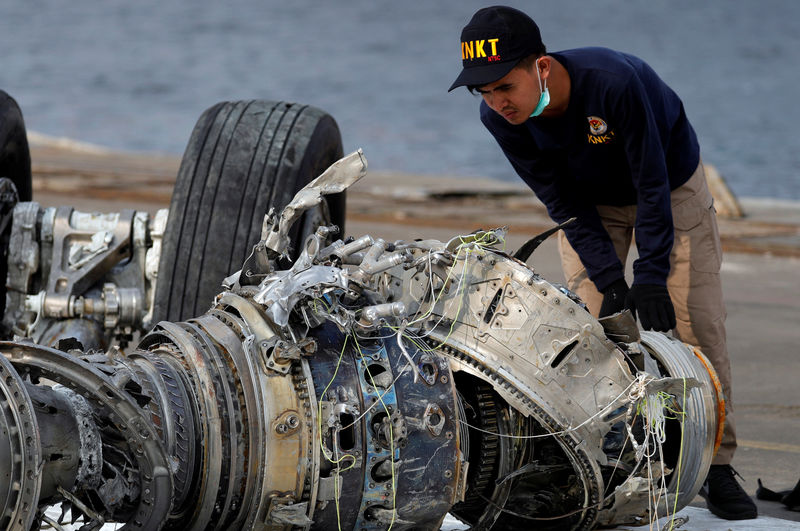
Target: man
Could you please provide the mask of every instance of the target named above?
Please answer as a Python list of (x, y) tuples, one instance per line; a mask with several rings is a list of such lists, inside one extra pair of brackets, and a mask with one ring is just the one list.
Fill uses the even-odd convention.
[[(638, 317), (643, 328), (674, 332), (682, 340), (699, 346), (717, 370), (727, 400), (728, 412), (721, 448), (715, 457), (702, 493), (712, 513), (727, 519), (748, 519), (757, 517), (756, 506), (740, 486), (730, 465), (736, 446), (731, 397), (731, 375), (724, 328), (725, 313), (719, 275), (721, 248), (711, 196), (706, 184), (695, 133), (687, 119), (680, 99), (647, 64), (637, 57), (602, 48), (582, 48), (547, 54), (535, 21), (516, 9), (499, 6), (480, 9), (461, 33), (462, 71), (449, 90), (463, 85), (483, 96), (479, 115), (519, 175), (541, 199), (556, 222), (577, 217), (560, 235), (561, 258), (568, 286), (584, 300), (592, 313), (601, 317), (629, 308)], [(634, 235), (639, 256), (633, 266), (633, 282), (630, 289), (624, 277), (624, 263)]]

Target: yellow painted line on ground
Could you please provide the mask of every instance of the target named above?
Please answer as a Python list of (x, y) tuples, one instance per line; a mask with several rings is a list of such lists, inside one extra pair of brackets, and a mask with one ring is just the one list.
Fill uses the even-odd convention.
[(765, 450), (795, 453), (800, 453), (800, 445), (777, 443), (773, 443), (764, 441), (744, 440), (738, 439), (738, 444), (740, 447), (744, 447)]

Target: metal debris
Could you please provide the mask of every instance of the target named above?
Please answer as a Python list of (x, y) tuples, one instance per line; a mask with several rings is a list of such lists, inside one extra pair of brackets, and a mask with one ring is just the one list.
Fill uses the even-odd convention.
[[(32, 406), (29, 395), (37, 395), (35, 415), (26, 417), (29, 431), (46, 422), (45, 412), (64, 394), (73, 397), (83, 456), (99, 436), (98, 468), (83, 465), (57, 483), (62, 496), (86, 522), (119, 521), (133, 528), (250, 529), (437, 529), (448, 512), (476, 528), (592, 529), (596, 526), (655, 521), (686, 506), (698, 491), (713, 457), (719, 406), (712, 379), (698, 351), (662, 334), (638, 332), (623, 315), (601, 322), (590, 315), (576, 295), (538, 276), (531, 268), (502, 250), (506, 228), (457, 236), (448, 241), (387, 242), (370, 236), (325, 244), (332, 228), (324, 226), (308, 237), (296, 262), (281, 270), (278, 258), (287, 255), (291, 224), (330, 193), (341, 191), (364, 175), (367, 163), (360, 151), (341, 160), (301, 191), (281, 214), (266, 217), (261, 241), (206, 314), (182, 323), (159, 322), (129, 354), (63, 352), (30, 343), (2, 343), (0, 398), (12, 414)], [(3, 463), (22, 490), (0, 489), (3, 524), (25, 530), (54, 500), (39, 499), (43, 477), (51, 477), (52, 462), (37, 462), (37, 449), (63, 436), (58, 427), (22, 445), (15, 429), (4, 431), (24, 470)], [(26, 224), (11, 235), (20, 243), (20, 271), (12, 275), (9, 288), (25, 294), (36, 242)], [(50, 292), (8, 323), (22, 330), (36, 318), (48, 317)], [(123, 315), (144, 315), (146, 308), (123, 312), (126, 299), (119, 297), (115, 321), (105, 312), (105, 327), (117, 326)], [(142, 266), (142, 298), (156, 272)], [(40, 209), (15, 211), (15, 220), (35, 218)], [(76, 304), (51, 285), (66, 311)], [(110, 287), (103, 292), (107, 300), (123, 290)], [(70, 391), (47, 387), (52, 380)], [(155, 241), (164, 229), (151, 228)], [(6, 425), (20, 422), (5, 414)]]

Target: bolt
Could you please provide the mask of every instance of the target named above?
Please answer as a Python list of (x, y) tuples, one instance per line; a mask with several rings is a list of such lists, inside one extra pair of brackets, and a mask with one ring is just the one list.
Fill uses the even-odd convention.
[(287, 432), (288, 428), (286, 424), (281, 423), (277, 425), (275, 429), (277, 433), (282, 434)]

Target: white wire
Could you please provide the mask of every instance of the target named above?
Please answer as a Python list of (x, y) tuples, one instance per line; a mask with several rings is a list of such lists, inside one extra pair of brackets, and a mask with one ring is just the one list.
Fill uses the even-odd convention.
[(419, 379), (419, 376), (421, 376), (419, 367), (415, 364), (405, 347), (402, 340), (404, 331), (407, 324), (404, 320), (400, 328), (396, 333), (396, 341), (401, 351), (403, 356), (407, 359), (409, 365), (411, 365), (414, 374), (413, 379), (413, 383), (417, 383)]

